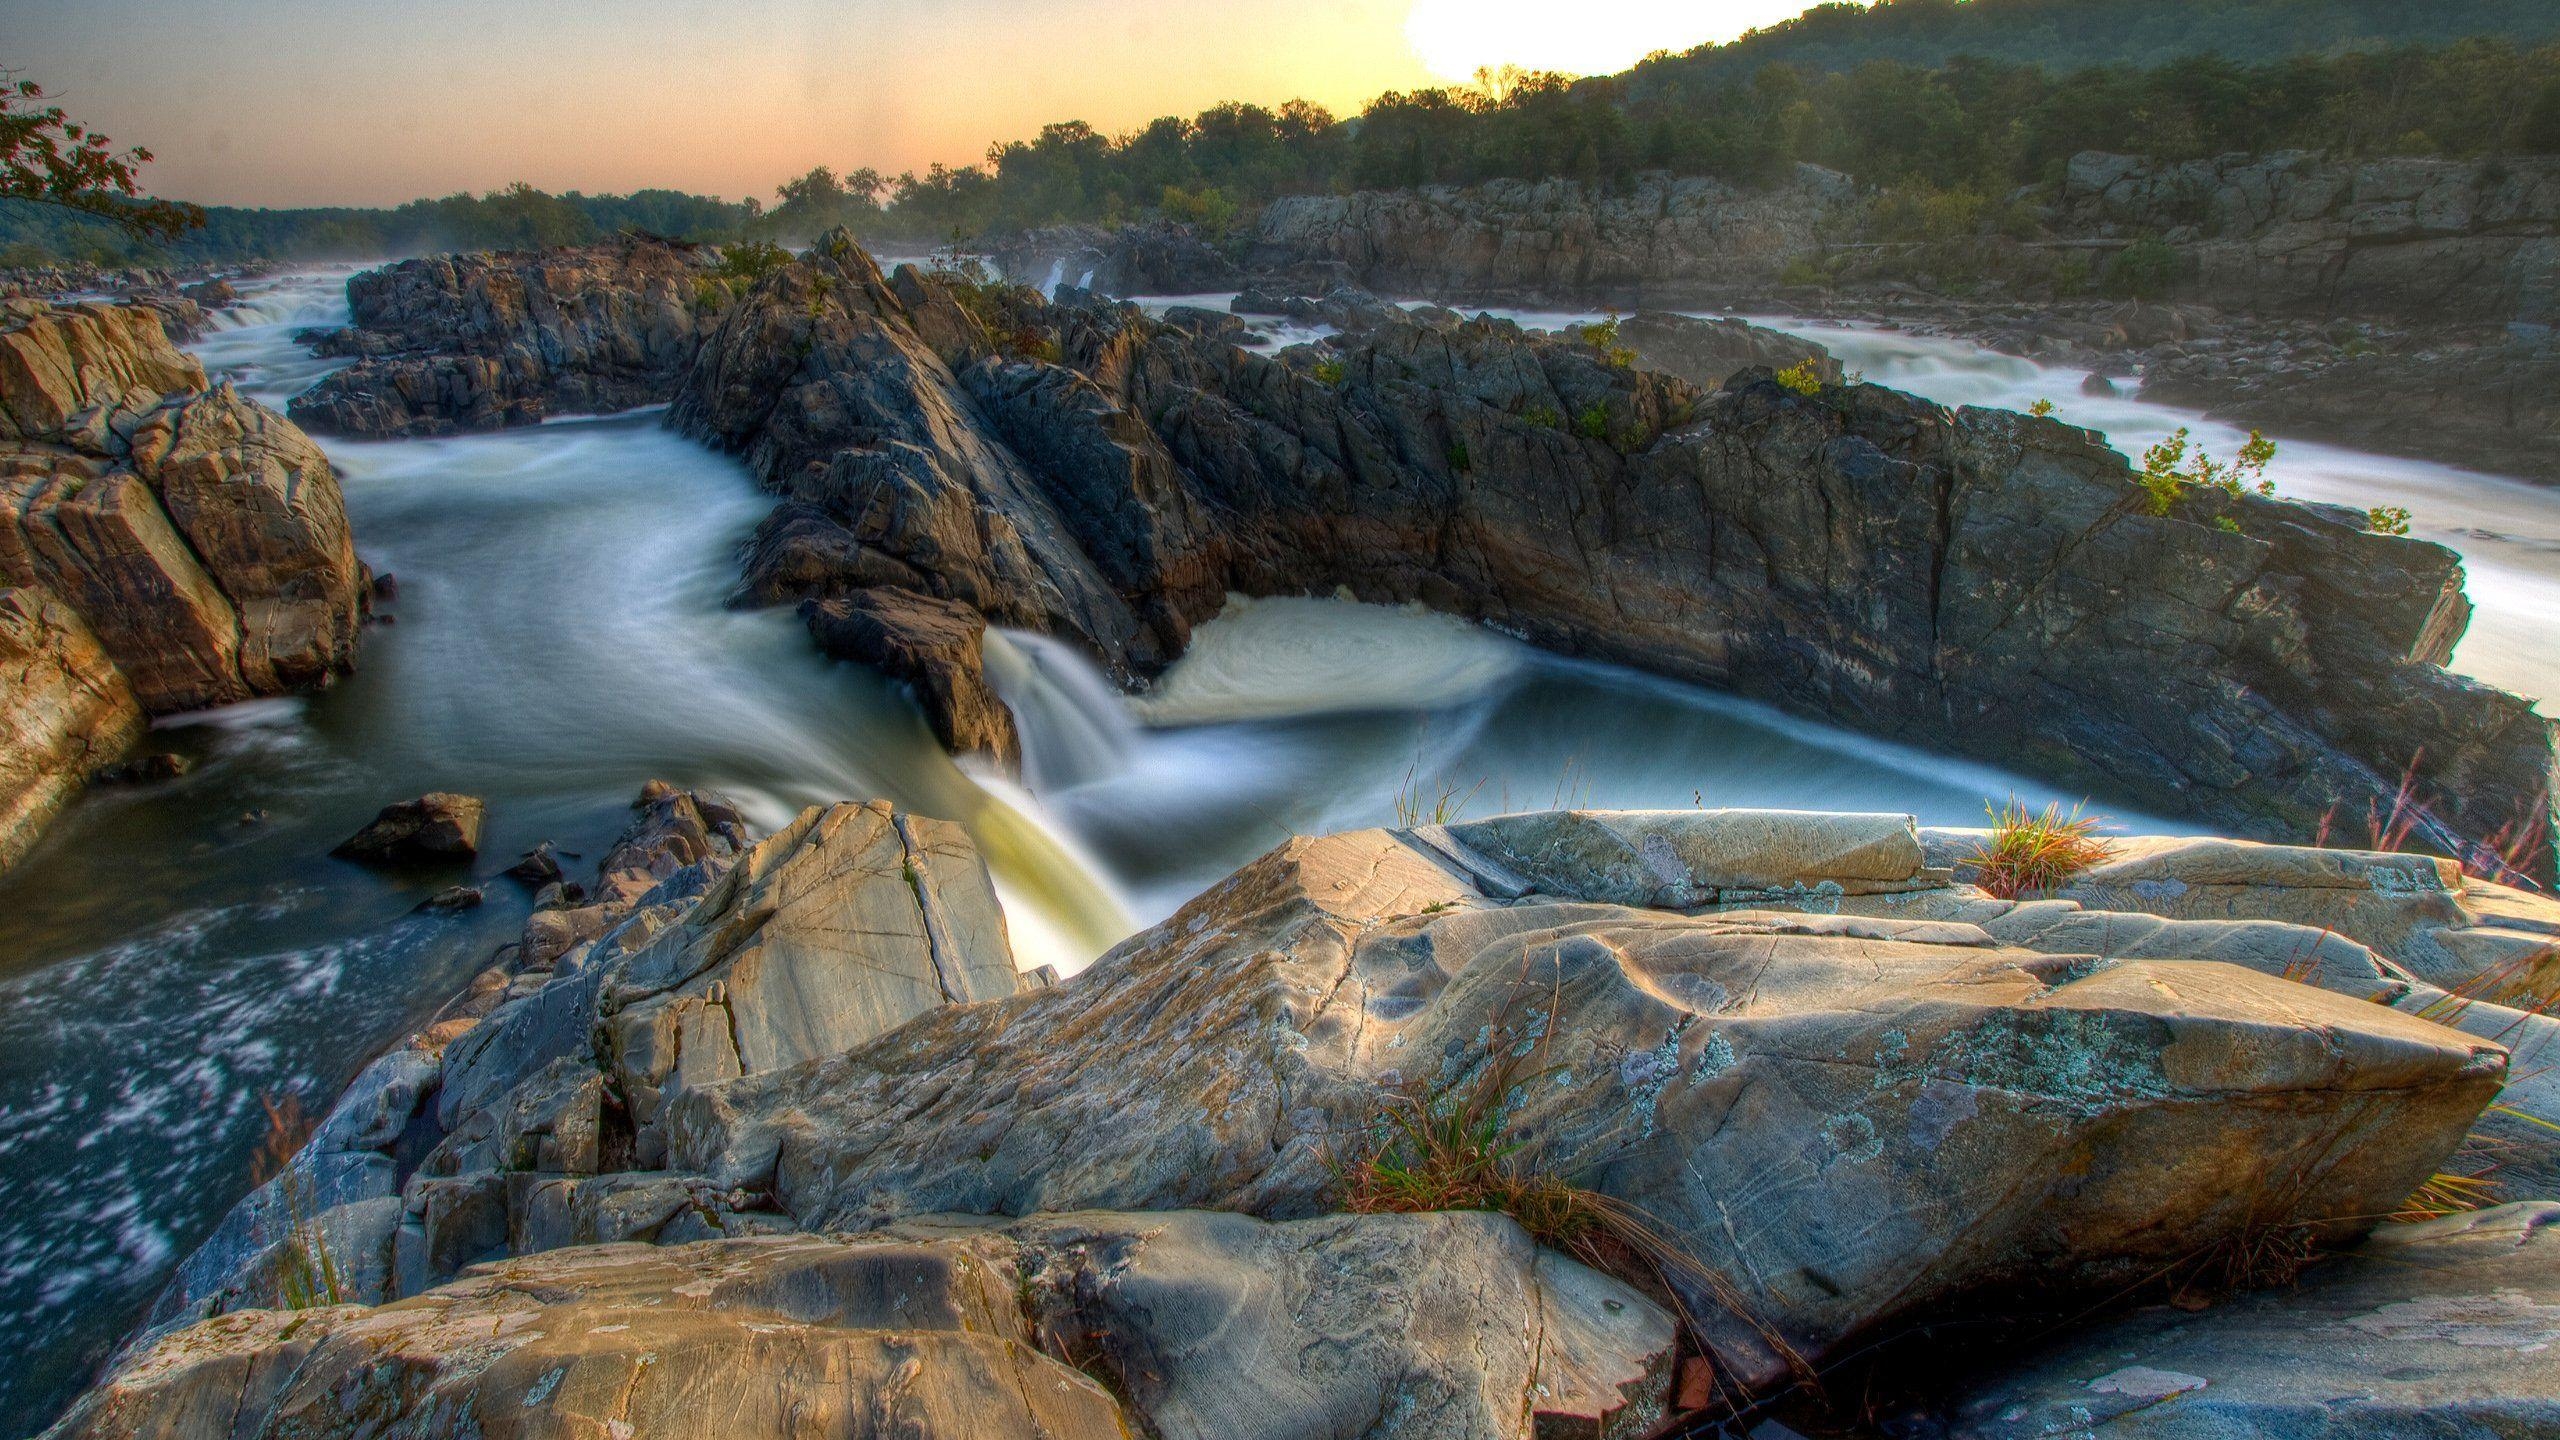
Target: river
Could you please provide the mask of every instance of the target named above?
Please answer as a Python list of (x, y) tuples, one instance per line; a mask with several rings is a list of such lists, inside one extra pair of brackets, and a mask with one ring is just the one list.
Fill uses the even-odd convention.
[[(650, 777), (725, 790), (765, 827), (812, 803), (874, 795), (967, 824), (991, 858), (1023, 961), (1073, 968), (1288, 834), (1394, 821), (1400, 804), (1451, 796), (1476, 813), (1554, 805), (1892, 808), (1948, 824), (1977, 821), (1988, 798), (2065, 799), (2029, 782), (1619, 669), (1562, 660), (1441, 616), (1317, 599), (1242, 602), (1199, 631), (1194, 651), (1146, 697), (1127, 699), (1066, 648), (1032, 635), (996, 636), (989, 668), (1021, 720), (1027, 758), (1020, 783), (965, 772), (942, 754), (901, 692), (815, 651), (790, 613), (729, 610), (737, 546), (769, 504), (737, 464), (673, 435), (643, 412), (446, 441), (333, 442), (361, 555), (400, 584), (353, 677), (325, 692), (163, 722), (154, 740), (196, 762), (179, 781), (87, 793), (0, 886), (0, 1314), (19, 1338), (0, 1370), (0, 1410), (39, 1426), (85, 1379), (183, 1255), (246, 1188), (267, 1095), (294, 1094), (319, 1111), (363, 1062), (428, 1015), (521, 926), (530, 897), (494, 872), (540, 840), (595, 858)], [(2287, 445), (2274, 473), (2289, 494), (2411, 507), (2421, 530), (2465, 549), (2483, 614), (2460, 658), (2475, 674), (2543, 696), (2560, 690), (2546, 636), (2560, 609), (2560, 495), (2413, 462)], [(2133, 444), (2186, 423), (2227, 451), (2228, 429), (2132, 400), (2083, 400), (2077, 374), (1882, 331), (1818, 332), (1866, 377), (1950, 401), (2019, 405), (2041, 397)], [(432, 789), (466, 790), (489, 800), (482, 908), (457, 914), (412, 912), (453, 874), (389, 878), (326, 857), (381, 804)], [(341, 270), (263, 282), (195, 348), (209, 366), (276, 406), (328, 369), (291, 342), (296, 329), (346, 320)]]

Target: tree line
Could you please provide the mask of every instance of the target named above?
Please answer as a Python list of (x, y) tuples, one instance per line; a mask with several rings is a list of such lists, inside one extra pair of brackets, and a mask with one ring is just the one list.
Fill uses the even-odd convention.
[[(2296, 148), (2355, 156), (2560, 154), (2560, 44), (2530, 46), (2499, 36), (2249, 60), (2202, 53), (2150, 64), (2053, 65), (1962, 54), (1931, 64), (1884, 56), (1837, 69), (1770, 59), (1738, 72), (1734, 53), (1768, 48), (1758, 36), (1593, 80), (1507, 70), (1467, 84), (1387, 93), (1347, 120), (1309, 103), (1220, 105), (1190, 117), (1164, 117), (1116, 137), (1074, 121), (989, 147), (982, 164), (897, 175), (819, 167), (780, 186), (771, 206), (656, 190), (621, 196), (552, 195), (525, 185), (380, 209), (206, 210), (203, 227), (168, 241), (128, 234), (84, 211), (0, 200), (0, 266), (60, 258), (101, 261), (361, 258), (442, 249), (526, 248), (579, 242), (627, 229), (709, 241), (802, 241), (840, 223), (874, 239), (923, 243), (1073, 222), (1109, 224), (1162, 214), (1221, 236), (1278, 196), (1553, 176), (1621, 187), (1647, 171), (1709, 176), (1744, 185), (1775, 183), (1806, 162), (1849, 174), (1933, 232), (1995, 222), (2004, 195), (2057, 178), (2070, 155), (2095, 148), (2169, 159)], [(1931, 9), (1967, 16), (2123, 6), (2121, 0), (1894, 0), (1851, 17), (1903, 28)], [(1847, 22), (1826, 5), (1765, 35), (1825, 34)], [(2227, 8), (2263, 18), (2284, 13), (2288, 0), (2236, 0)], [(2144, 0), (2191, 9), (2202, 0)], [(2362, 0), (2322, 0), (2351, 11)]]

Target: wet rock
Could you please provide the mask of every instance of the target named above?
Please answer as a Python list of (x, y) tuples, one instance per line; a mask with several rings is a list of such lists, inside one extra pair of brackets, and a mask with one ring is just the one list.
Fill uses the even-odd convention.
[(422, 911), (452, 912), (477, 907), (485, 901), (484, 892), (474, 886), (454, 886), (438, 891), (416, 907)]
[(2021, 1358), (1974, 1386), (1954, 1415), (1924, 1431), (1957, 1440), (2014, 1440), (2091, 1433), (2134, 1440), (2202, 1440), (2206, 1437), (2308, 1435), (2363, 1440), (2424, 1434), (2533, 1435), (2560, 1429), (2560, 1377), (2549, 1364), (2548, 1348), (2560, 1335), (2560, 1205), (2535, 1203), (2380, 1229), (2358, 1250), (2317, 1264), (2296, 1287), (2236, 1297), (2199, 1313), (2154, 1306)]
[(985, 680), (983, 655), (984, 617), (973, 608), (898, 588), (879, 588), (842, 598), (806, 602), (801, 614), (822, 650), (830, 656), (865, 665), (911, 686), (937, 739), (949, 752), (982, 755), (1010, 769), (1020, 762), (1020, 743), (1011, 713)]
[(2112, 398), (2120, 394), (2115, 381), (2105, 374), (2093, 371), (2085, 377), (2080, 388), (2083, 395), (2101, 398)]
[(112, 784), (139, 784), (154, 783), (181, 777), (191, 769), (191, 763), (184, 756), (170, 752), (160, 752), (142, 756), (110, 767), (95, 776), (97, 783)]
[(539, 888), (562, 880), (563, 874), (555, 847), (547, 841), (524, 853), (505, 873), (510, 877), (528, 885)]
[(468, 859), (477, 854), (486, 805), (478, 797), (435, 791), (419, 798), (385, 806), (374, 820), (331, 852), (334, 856), (380, 867), (446, 863)]

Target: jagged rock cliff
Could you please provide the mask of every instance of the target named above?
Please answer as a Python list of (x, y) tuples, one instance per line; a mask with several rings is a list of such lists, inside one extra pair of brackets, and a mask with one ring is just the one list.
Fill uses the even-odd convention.
[(0, 832), (0, 859), (11, 858), (33, 839), (33, 826), (88, 773), (114, 760), (133, 734), (137, 716), (190, 710), (321, 683), (352, 665), (362, 588), (337, 481), (325, 456), (291, 422), (218, 383), (170, 343), (154, 310), (94, 303), (61, 309), (23, 300), (0, 307), (0, 592), (12, 594), (12, 643), (25, 657), (27, 682), (0, 695), (13, 715), (0, 770), (13, 784), (0, 809), (17, 820)]
[(551, 414), (607, 412), (666, 401), (704, 333), (732, 298), (732, 290), (710, 270), (717, 256), (696, 246), (626, 235), (594, 246), (537, 252), (428, 256), (361, 273), (348, 282), (354, 329), (315, 336), (320, 353), (355, 356), (357, 363), (324, 379), (289, 406), (294, 420), (320, 431), (374, 437), (438, 435), (533, 423)]
[[(2441, 1164), (2492, 1096), (2530, 1102), (2501, 1045), (2432, 1023), (2447, 1007), (2392, 956), (2464, 957), (2475, 977), (2560, 934), (2560, 910), (2419, 857), (2136, 840), (2067, 897), (1998, 900), (1961, 881), (1970, 838), (1888, 815), (1560, 812), (1290, 841), (1066, 982), (1016, 975), (979, 859), (959, 830), (872, 803), (815, 810), (751, 848), (716, 798), (653, 787), (580, 920), (537, 914), (513, 965), (358, 1079), (287, 1174), (249, 1199), (183, 1269), (146, 1335), (54, 1434), (232, 1436), (292, 1415), (319, 1434), (423, 1434), (498, 1418), (563, 1435), (637, 1416), (675, 1433), (762, 1415), (871, 1413), (923, 1436), (1130, 1432), (1192, 1437), (1637, 1435), (1664, 1416), (1675, 1354), (1701, 1348), (1728, 1403), (1996, 1294), (2002, 1314), (2065, 1316), (2239, 1244), (2350, 1245)], [(1641, 1212), (1683, 1258), (1650, 1299), (1486, 1214), (1335, 1214), (1394, 1107), (1490, 1087), (1509, 1153)], [(2488, 1355), (2413, 1377), (2405, 1394), (2459, 1407)], [(341, 1284), (313, 1309), (268, 1309), (325, 1249)], [(2520, 1045), (2555, 1027), (2509, 1010), (2483, 1019)]]
[(2120, 458), (2090, 432), (2011, 413), (1943, 408), (1875, 386), (1832, 386), (1808, 396), (1748, 375), (1713, 395), (1575, 343), (1492, 322), (1384, 325), (1327, 358), (1262, 355), (1122, 309), (1041, 306), (1016, 291), (1000, 328), (1054, 345), (1062, 364), (1007, 354), (945, 287), (908, 269), (890, 281), (842, 235), (758, 285), (710, 338), (671, 414), (680, 428), (738, 452), (785, 498), (752, 552), (749, 594), (813, 599), (896, 585), (1074, 640), (1130, 678), (1160, 669), (1229, 592), (1419, 600), (1565, 652), (1632, 664), (2258, 835), (2307, 837), (2330, 815), (2391, 806), (2410, 765), (2443, 845), (2549, 816), (2555, 764), (2552, 728), (2529, 704), (2441, 668), (2468, 617), (2457, 556), (2439, 546), (2369, 533), (2361, 515), (2198, 489), (2155, 516)]

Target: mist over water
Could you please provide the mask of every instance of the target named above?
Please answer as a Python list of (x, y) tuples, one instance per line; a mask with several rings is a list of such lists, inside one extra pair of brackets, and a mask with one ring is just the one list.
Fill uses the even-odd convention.
[[(1027, 756), (1019, 783), (969, 773), (939, 752), (908, 697), (873, 674), (820, 656), (791, 612), (729, 610), (738, 545), (771, 504), (741, 468), (637, 414), (432, 442), (331, 442), (363, 558), (400, 581), (388, 623), (367, 631), (359, 673), (329, 691), (162, 722), (152, 741), (196, 762), (174, 783), (92, 789), (0, 885), (0, 1247), (0, 1312), (20, 1342), (0, 1373), (6, 1414), (50, 1414), (127, 1328), (176, 1262), (247, 1187), (266, 1094), (296, 1093), (316, 1113), (362, 1064), (434, 1011), (521, 926), (530, 897), (495, 872), (543, 839), (594, 861), (651, 777), (726, 791), (764, 828), (810, 804), (873, 796), (968, 824), (993, 866), (1021, 961), (1071, 970), (1287, 835), (1395, 822), (1399, 809), (1734, 805), (1902, 810), (1939, 823), (1973, 823), (1990, 797), (2074, 800), (1987, 768), (1849, 734), (1745, 701), (1544, 653), (1441, 615), (1313, 598), (1234, 602), (1148, 695), (1126, 698), (1069, 647), (1036, 635), (992, 634), (988, 668), (1020, 720)], [(2288, 494), (2412, 508), (2420, 530), (2466, 551), (2482, 613), (2461, 659), (2475, 674), (2547, 696), (2560, 682), (2532, 641), (2560, 617), (2560, 505), (2550, 493), (2437, 467), (2288, 444), (2273, 473)], [(2225, 454), (2238, 435), (2156, 406), (2079, 397), (2079, 375), (1902, 335), (1812, 330), (1870, 378), (1950, 401), (2020, 405), (2042, 397), (2134, 448), (2184, 423)], [(344, 322), (344, 270), (264, 282), (195, 347), (210, 368), (277, 407), (332, 367), (290, 343), (300, 328)], [(382, 804), (433, 789), (466, 790), (490, 802), (483, 860), (469, 868), (388, 878), (326, 857)], [(412, 913), (426, 894), (478, 876), (489, 903), (458, 915)], [(1317, 332), (1264, 324), (1275, 344)]]

